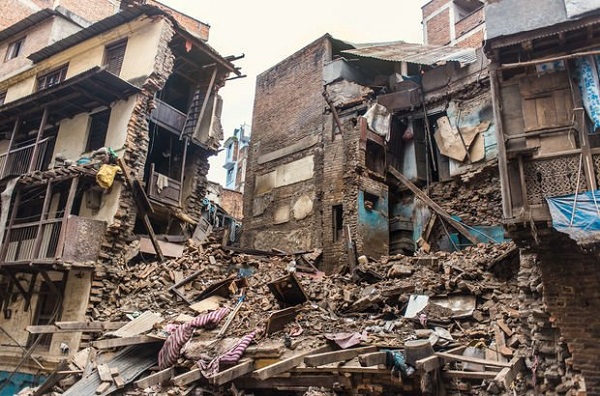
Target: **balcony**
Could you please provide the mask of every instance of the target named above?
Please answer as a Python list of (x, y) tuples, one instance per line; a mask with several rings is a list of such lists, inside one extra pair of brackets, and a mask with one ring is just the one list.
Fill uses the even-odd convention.
[(26, 144), (20, 147), (14, 148), (8, 153), (0, 155), (0, 167), (1, 177), (4, 177), (8, 175), (19, 175), (27, 173), (31, 171), (41, 170), (44, 165), (44, 160), (46, 156), (49, 144), (54, 137), (48, 137), (40, 141), (38, 145), (38, 152), (34, 164), (32, 164), (35, 146), (35, 142)]
[(156, 108), (150, 113), (150, 120), (155, 123), (169, 130), (174, 133), (179, 134), (182, 132), (186, 121), (187, 115), (179, 110), (159, 99), (155, 98)]
[(171, 178), (155, 171), (153, 163), (151, 166), (148, 185), (147, 189), (147, 193), (150, 198), (162, 203), (174, 206), (180, 206), (181, 192), (182, 187), (180, 181)]

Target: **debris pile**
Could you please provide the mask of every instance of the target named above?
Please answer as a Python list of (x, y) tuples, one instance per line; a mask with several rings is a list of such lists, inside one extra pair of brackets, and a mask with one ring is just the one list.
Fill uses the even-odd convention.
[(320, 251), (287, 254), (283, 252), (262, 252), (222, 246), (213, 238), (200, 245), (188, 244), (180, 257), (160, 262), (141, 256), (120, 267), (107, 268), (95, 283), (103, 292), (90, 310), (95, 323), (104, 323), (89, 339), (89, 346), (71, 355), (66, 371), (63, 367), (43, 385), (44, 389), (71, 394), (125, 392), (129, 394), (188, 394), (193, 389), (236, 394), (260, 394), (261, 390), (305, 392), (309, 394), (355, 394), (434, 394), (443, 387), (446, 392), (500, 393), (509, 389), (524, 364), (517, 351), (527, 341), (515, 331), (520, 325), (517, 276), (518, 252), (514, 244), (481, 244), (451, 253), (444, 252), (414, 257), (394, 255), (375, 261), (360, 257), (358, 266), (350, 273), (327, 275), (317, 270)]

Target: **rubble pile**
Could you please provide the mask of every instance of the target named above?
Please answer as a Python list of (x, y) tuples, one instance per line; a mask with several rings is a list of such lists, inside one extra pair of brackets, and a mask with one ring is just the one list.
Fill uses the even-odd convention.
[[(481, 364), (473, 370), (476, 362), (486, 362), (511, 371), (511, 383), (522, 364), (517, 351), (531, 341), (515, 332), (521, 325), (519, 311), (518, 252), (514, 244), (482, 244), (451, 253), (444, 252), (414, 257), (394, 255), (374, 261), (362, 256), (354, 271), (328, 275), (317, 270), (320, 251), (289, 254), (281, 252), (259, 252), (223, 247), (213, 239), (200, 245), (187, 244), (182, 256), (159, 263), (139, 256), (119, 268), (107, 269), (102, 278), (103, 287), (114, 292), (103, 294), (93, 309), (95, 321), (107, 323), (128, 322), (119, 329), (98, 334), (71, 361), (72, 373), (53, 384), (56, 391), (74, 394), (87, 387), (104, 385), (106, 394), (127, 389), (127, 394), (182, 394), (194, 387), (217, 392), (232, 392), (232, 387), (259, 394), (262, 384), (282, 390), (305, 388), (311, 394), (333, 391), (343, 394), (359, 388), (363, 394), (432, 394), (442, 377), (446, 392), (501, 393), (504, 385), (496, 380), (501, 373)], [(104, 355), (108, 366), (129, 349), (140, 347), (150, 354), (149, 359), (137, 364), (139, 371), (124, 389), (93, 376), (81, 376), (80, 372), (97, 370)], [(156, 359), (160, 348), (174, 357), (168, 364)], [(322, 390), (305, 381), (319, 375)], [(97, 356), (90, 369), (90, 354)], [(446, 351), (443, 359), (436, 354)]]

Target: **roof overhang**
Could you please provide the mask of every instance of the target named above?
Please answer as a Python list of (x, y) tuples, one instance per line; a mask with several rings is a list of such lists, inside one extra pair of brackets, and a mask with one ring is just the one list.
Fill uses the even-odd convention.
[(10, 127), (19, 116), (33, 118), (42, 114), (44, 108), (48, 107), (53, 120), (58, 121), (65, 118), (70, 118), (80, 113), (87, 112), (101, 106), (110, 106), (113, 102), (131, 96), (141, 90), (100, 67), (96, 67), (72, 77), (60, 83), (17, 100), (0, 106), (0, 128)]

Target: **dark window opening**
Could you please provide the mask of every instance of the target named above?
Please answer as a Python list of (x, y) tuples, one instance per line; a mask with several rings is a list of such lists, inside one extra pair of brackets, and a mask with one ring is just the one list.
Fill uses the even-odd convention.
[(38, 77), (37, 80), (37, 91), (48, 88), (54, 85), (58, 84), (64, 80), (66, 76), (68, 65), (64, 65), (57, 69)]
[(367, 140), (366, 145), (366, 165), (368, 169), (372, 171), (380, 174), (384, 174), (385, 168), (385, 152), (384, 147), (370, 140)]
[(106, 46), (105, 50), (104, 65), (106, 70), (118, 76), (121, 70), (124, 58), (127, 43), (126, 39), (113, 44)]
[(335, 243), (343, 239), (343, 205), (335, 205), (332, 207), (333, 225), (333, 239)]
[(150, 171), (150, 167), (154, 164), (154, 172), (159, 173), (171, 179), (180, 180), (181, 178), (183, 155), (185, 148), (185, 143), (180, 140), (178, 136), (155, 124), (150, 123), (150, 144), (146, 168), (146, 175)]
[(87, 143), (85, 151), (87, 152), (95, 150), (100, 148), (104, 146), (108, 129), (109, 121), (111, 112), (109, 108), (100, 112), (90, 115), (90, 124)]
[(7, 92), (5, 91), (1, 92), (0, 93), (0, 106), (4, 104), (6, 100)]
[(5, 58), (5, 61), (8, 61), (17, 57), (22, 53), (23, 46), (25, 41), (24, 37), (14, 41), (8, 45), (8, 47)]
[(365, 191), (364, 194), (364, 203), (365, 209), (370, 210), (377, 210), (378, 206), (379, 196), (376, 195)]
[[(33, 325), (47, 325), (59, 320), (60, 320), (61, 302), (62, 296), (57, 295), (54, 289), (58, 290), (62, 295), (63, 291), (63, 280), (58, 281), (53, 281), (54, 288), (52, 287), (45, 281), (41, 284), (38, 299)], [(37, 344), (38, 349), (49, 350), (52, 339), (52, 333), (36, 335), (31, 335), (28, 341), (28, 346), (31, 346), (37, 337), (41, 337)]]

